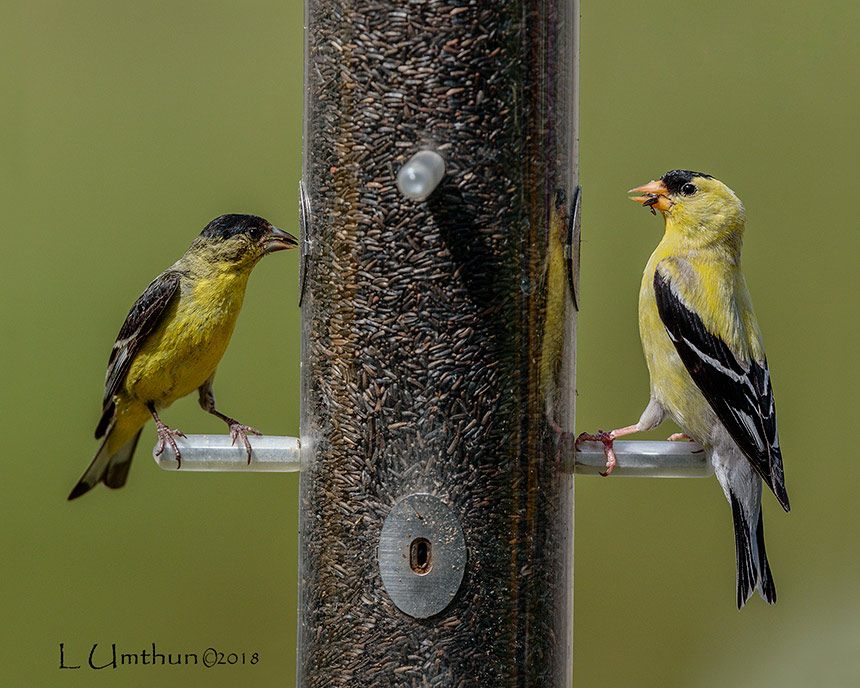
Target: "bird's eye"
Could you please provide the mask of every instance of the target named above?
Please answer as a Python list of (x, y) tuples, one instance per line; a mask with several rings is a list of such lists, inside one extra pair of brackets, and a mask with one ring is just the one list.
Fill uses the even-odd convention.
[(690, 183), (686, 183), (681, 187), (681, 191), (683, 195), (688, 196), (695, 194), (697, 190), (697, 188), (694, 184)]

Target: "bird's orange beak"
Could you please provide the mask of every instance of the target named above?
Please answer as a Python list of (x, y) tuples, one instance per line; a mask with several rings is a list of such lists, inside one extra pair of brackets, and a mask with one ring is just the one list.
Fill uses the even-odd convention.
[(629, 190), (628, 193), (641, 193), (647, 195), (641, 196), (630, 196), (631, 200), (641, 203), (650, 209), (652, 214), (656, 214), (655, 210), (668, 211), (674, 204), (668, 196), (668, 190), (665, 184), (661, 179), (657, 181), (652, 181), (647, 184)]

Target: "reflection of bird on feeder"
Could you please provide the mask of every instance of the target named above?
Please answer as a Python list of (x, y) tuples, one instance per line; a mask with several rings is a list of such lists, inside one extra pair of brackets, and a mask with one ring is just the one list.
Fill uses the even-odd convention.
[(253, 268), (264, 255), (298, 245), (295, 238), (259, 217), (251, 215), (224, 215), (210, 222), (178, 261), (155, 279), (131, 308), (114, 345), (108, 365), (102, 415), (96, 430), (96, 438), (105, 437), (93, 460), (69, 496), (70, 500), (82, 495), (101, 481), (111, 488), (122, 487), (126, 481), (130, 464), (142, 427), (150, 417), (155, 419), (161, 449), (169, 443), (178, 461), (181, 455), (173, 437), (183, 433), (168, 428), (159, 418), (158, 411), (197, 389), (201, 406), (227, 423), (234, 442), (241, 437), (250, 458), (251, 450), (246, 433), (259, 433), (216, 410), (212, 384), (216, 368), (228, 344), (243, 301), (247, 280)]
[(548, 410), (554, 408), (558, 405), (555, 396), (558, 379), (558, 370), (561, 365), (564, 348), (566, 305), (568, 291), (567, 270), (565, 250), (568, 226), (567, 198), (563, 190), (558, 189), (550, 210), (550, 217), (545, 239), (547, 243), (544, 277), (546, 283), (545, 324), (543, 329), (541, 345), (540, 392), (546, 396)]
[(659, 180), (631, 190), (645, 195), (632, 198), (653, 210), (660, 210), (665, 220), (665, 234), (646, 266), (639, 297), (639, 320), (642, 343), (651, 378), (651, 398), (637, 425), (578, 438), (605, 442), (608, 474), (614, 465), (613, 439), (635, 432), (649, 430), (659, 425), (667, 414), (682, 428), (684, 434), (669, 439), (691, 438), (704, 447), (732, 508), (737, 556), (737, 605), (741, 608), (756, 589), (769, 604), (776, 601), (776, 592), (765, 552), (761, 506), (761, 478), (770, 487), (785, 510), (789, 511), (769, 372), (759, 328), (739, 264), (746, 213), (740, 201), (728, 186), (708, 175), (674, 169)]

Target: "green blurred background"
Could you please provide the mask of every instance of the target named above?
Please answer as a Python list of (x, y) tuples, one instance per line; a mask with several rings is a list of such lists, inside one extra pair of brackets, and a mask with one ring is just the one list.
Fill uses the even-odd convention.
[[(3, 2), (0, 131), (0, 200), (3, 220), (2, 419), (6, 444), (2, 539), (4, 553), (0, 684), (11, 686), (291, 686), (295, 676), (297, 475), (167, 474), (148, 457), (155, 436), (148, 426), (127, 487), (117, 494), (101, 488), (71, 504), (64, 499), (93, 453), (106, 358), (127, 309), (153, 276), (176, 259), (207, 220), (223, 212), (255, 212), (296, 231), (298, 181), (301, 170), (302, 16), (301, 2), (40, 2)], [(853, 0), (819, 5), (655, 0), (651, 3), (582, 1), (581, 177), (584, 188), (578, 427), (586, 430), (635, 422), (647, 399), (648, 384), (635, 321), (640, 272), (661, 232), (661, 222), (625, 199), (625, 190), (677, 167), (705, 170), (726, 181), (743, 199), (749, 216), (744, 265), (768, 348), (793, 511), (786, 516), (768, 494), (764, 506), (768, 549), (780, 597), (774, 608), (756, 598), (739, 614), (734, 607), (734, 558), (730, 511), (715, 480), (577, 479), (575, 683), (578, 688), (610, 686), (860, 686), (860, 603), (857, 495), (860, 484), (849, 433), (857, 411), (858, 272), (856, 203), (860, 146), (860, 5)], [(218, 406), (272, 435), (298, 432), (298, 364), (297, 254), (292, 252), (264, 260), (251, 280), (243, 313), (217, 378)], [(135, 653), (154, 643), (160, 652), (257, 652), (258, 664), (232, 667), (133, 667), (99, 671), (59, 669), (59, 643), (65, 643), (67, 664), (84, 664), (92, 644)], [(201, 412), (191, 397), (168, 410), (167, 422), (188, 432), (223, 432), (223, 424)]]

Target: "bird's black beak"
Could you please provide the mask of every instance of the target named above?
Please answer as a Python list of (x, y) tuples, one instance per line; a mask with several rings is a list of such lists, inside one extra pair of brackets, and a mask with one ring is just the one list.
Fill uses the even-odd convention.
[(277, 251), (296, 247), (298, 243), (297, 239), (292, 235), (285, 231), (271, 225), (269, 225), (268, 230), (261, 240), (264, 253), (268, 254)]

